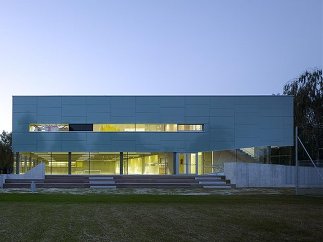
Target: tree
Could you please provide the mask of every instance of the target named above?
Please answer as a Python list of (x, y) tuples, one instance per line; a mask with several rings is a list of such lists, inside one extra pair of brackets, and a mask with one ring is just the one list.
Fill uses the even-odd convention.
[(12, 142), (12, 134), (4, 131), (0, 134), (0, 173), (11, 173), (13, 169), (13, 161)]
[(322, 69), (317, 69), (311, 72), (307, 71), (301, 75), (296, 79), (288, 83), (284, 87), (284, 95), (294, 95), (295, 126), (299, 127), (300, 133), (301, 138), (308, 148), (312, 156), (317, 158), (318, 161), (321, 157), (320, 156), (320, 149), (323, 145), (322, 139), (323, 131), (323, 80)]

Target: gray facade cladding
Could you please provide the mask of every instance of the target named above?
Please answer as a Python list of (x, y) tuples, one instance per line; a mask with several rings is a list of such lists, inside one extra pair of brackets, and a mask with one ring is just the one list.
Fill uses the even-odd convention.
[[(13, 148), (15, 152), (152, 152), (194, 152), (236, 149), (247, 147), (274, 146), (293, 146), (293, 96), (288, 96), (13, 96)], [(139, 124), (203, 124), (203, 132), (95, 132), (91, 131), (73, 132), (29, 132), (29, 125), (34, 123), (39, 124)]]

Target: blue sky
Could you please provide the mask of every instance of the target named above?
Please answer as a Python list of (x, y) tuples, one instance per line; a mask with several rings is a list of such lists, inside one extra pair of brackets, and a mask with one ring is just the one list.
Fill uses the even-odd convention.
[(162, 94), (169, 95), (202, 94), (223, 95), (268, 94), (281, 93), (284, 84), (296, 77), (304, 71), (322, 67), (323, 45), (323, 0), (194, 0), (114, 0), (86, 0), (37, 0), (0, 0), (0, 82), (1, 86), (0, 107), (0, 129), (11, 130), (11, 109), (12, 95), (94, 95), (141, 94), (145, 95)]

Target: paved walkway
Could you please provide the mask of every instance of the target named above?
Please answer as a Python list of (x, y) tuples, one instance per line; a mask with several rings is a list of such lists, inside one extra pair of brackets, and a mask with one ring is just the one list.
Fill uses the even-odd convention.
[[(271, 189), (273, 188), (253, 188), (231, 189), (210, 189), (196, 188), (192, 189), (188, 188), (174, 188), (170, 189), (152, 188), (142, 188), (132, 189), (128, 188), (108, 189), (93, 189), (85, 188), (67, 189), (45, 188), (36, 189), (36, 193), (53, 194), (77, 194), (81, 195), (94, 194), (110, 194), (114, 195), (121, 194), (144, 194), (167, 195), (241, 195), (264, 194), (270, 195), (279, 194), (285, 194), (291, 195), (295, 194), (295, 190), (291, 188)], [(0, 189), (0, 194), (7, 193), (31, 193), (31, 189), (12, 189), (8, 188), (6, 189)]]

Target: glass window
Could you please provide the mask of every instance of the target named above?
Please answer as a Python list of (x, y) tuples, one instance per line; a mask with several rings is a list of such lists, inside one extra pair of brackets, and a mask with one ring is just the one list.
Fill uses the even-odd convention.
[(71, 173), (74, 174), (78, 175), (89, 174), (89, 168), (90, 154), (87, 152), (71, 152)]
[(164, 132), (164, 129), (165, 125), (163, 124), (136, 124), (136, 131), (139, 132)]
[(133, 174), (152, 175), (173, 174), (173, 153), (129, 153), (125, 152), (123, 155), (123, 160), (125, 165), (124, 168), (124, 174), (130, 174), (135, 175)]
[(69, 131), (93, 131), (93, 124), (69, 124)]
[(165, 124), (165, 132), (177, 132), (177, 124)]
[(149, 131), (154, 132), (163, 132), (164, 130), (164, 125), (162, 124), (149, 124)]
[(102, 152), (91, 152), (90, 163), (90, 174), (119, 174), (120, 172), (120, 153)]
[(171, 132), (194, 131), (196, 132), (203, 131), (203, 124), (136, 124), (131, 124), (29, 124), (29, 132), (66, 132), (70, 131), (72, 132), (87, 131), (92, 132), (90, 131), (99, 132)]
[(93, 124), (93, 131), (98, 132), (134, 132), (135, 130), (135, 124)]
[(203, 125), (199, 124), (178, 124), (178, 131), (203, 131)]
[(149, 125), (147, 124), (136, 124), (136, 131), (139, 132), (145, 132), (149, 131)]
[(50, 174), (68, 174), (68, 153), (62, 152), (58, 152), (56, 153), (52, 153), (51, 162), (51, 169), (52, 173)]
[(69, 125), (67, 124), (30, 124), (29, 127), (29, 131), (32, 132), (60, 132), (69, 131)]

